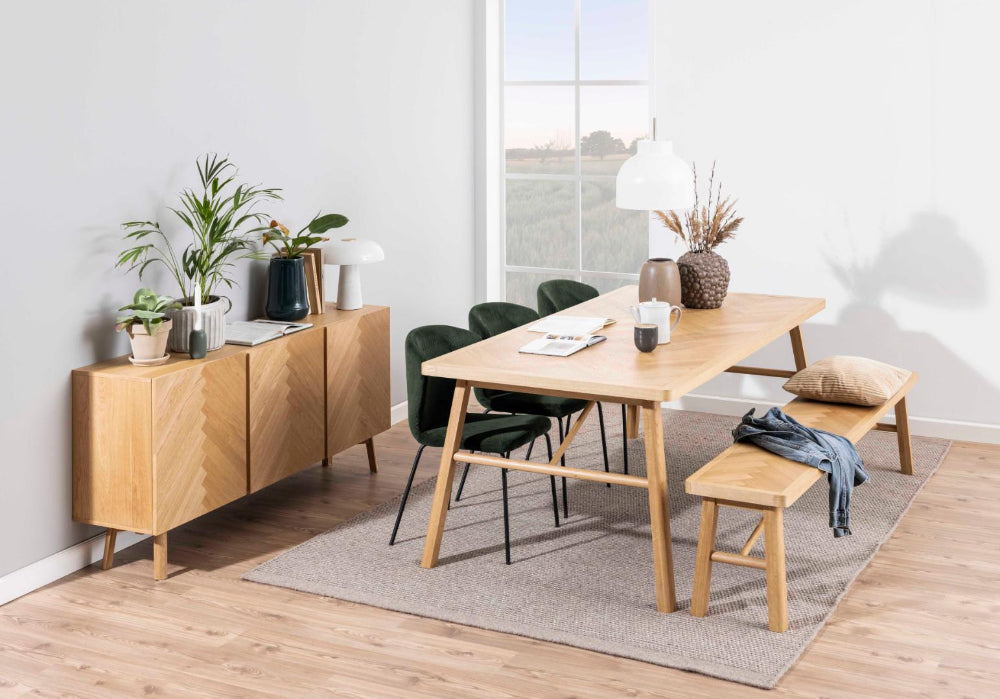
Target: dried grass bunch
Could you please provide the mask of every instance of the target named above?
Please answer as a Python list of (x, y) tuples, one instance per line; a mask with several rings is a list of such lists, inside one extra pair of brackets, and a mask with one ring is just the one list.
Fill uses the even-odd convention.
[(664, 226), (670, 230), (694, 252), (704, 252), (712, 250), (733, 237), (744, 219), (736, 215), (735, 206), (738, 200), (722, 195), (722, 182), (715, 188), (715, 162), (713, 161), (708, 187), (708, 201), (702, 205), (699, 200), (697, 169), (693, 166), (694, 206), (680, 216), (674, 211), (654, 211)]

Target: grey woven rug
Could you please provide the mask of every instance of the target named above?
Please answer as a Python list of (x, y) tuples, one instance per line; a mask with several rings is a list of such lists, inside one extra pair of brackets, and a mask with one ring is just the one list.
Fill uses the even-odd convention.
[[(688, 614), (699, 518), (699, 499), (684, 494), (683, 479), (728, 446), (737, 418), (670, 410), (664, 414), (678, 611), (668, 615), (656, 612), (646, 492), (642, 489), (569, 481), (570, 518), (555, 530), (547, 477), (509, 472), (513, 565), (504, 565), (499, 469), (473, 466), (462, 501), (451, 505), (438, 568), (425, 571), (419, 565), (435, 479), (413, 489), (395, 547), (387, 544), (398, 502), (386, 503), (296, 547), (251, 571), (245, 579), (423, 616), (575, 646), (767, 688), (773, 687), (816, 635), (847, 588), (888, 536), (948, 449), (948, 441), (913, 438), (914, 476), (900, 475), (894, 433), (872, 432), (859, 447), (872, 480), (856, 490), (852, 505), (853, 536), (834, 540), (828, 525), (827, 488), (822, 480), (785, 513), (790, 630), (782, 635), (768, 631), (764, 571), (715, 564), (709, 616), (699, 619)], [(739, 550), (756, 521), (751, 513), (724, 507), (719, 518), (719, 548)], [(595, 415), (570, 447), (568, 465), (603, 469)], [(622, 469), (620, 411), (605, 405), (612, 470)], [(644, 474), (643, 441), (631, 440), (629, 447), (631, 472)], [(433, 450), (419, 467), (424, 475), (437, 471), (439, 451)], [(753, 555), (763, 555), (763, 543), (758, 541)], [(533, 458), (543, 458), (542, 442)]]

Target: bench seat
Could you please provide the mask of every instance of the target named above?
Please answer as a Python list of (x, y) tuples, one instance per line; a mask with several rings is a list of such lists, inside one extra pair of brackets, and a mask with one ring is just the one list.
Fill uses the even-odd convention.
[[(790, 506), (811, 486), (825, 474), (817, 468), (791, 461), (752, 444), (736, 443), (686, 479), (685, 489), (688, 494), (743, 503), (782, 508)], [(917, 381), (917, 374), (913, 373), (897, 393), (884, 404), (872, 407), (827, 403), (797, 398), (784, 406), (783, 411), (807, 427), (825, 430), (845, 437), (855, 444), (872, 429), (876, 427), (880, 418), (901, 401)], [(903, 464), (903, 473), (909, 473), (907, 464)]]
[[(824, 472), (814, 467), (792, 461), (752, 444), (737, 442), (686, 479), (684, 488), (688, 494), (702, 497), (702, 509), (691, 611), (695, 617), (707, 614), (712, 561), (763, 569), (767, 574), (769, 628), (774, 631), (788, 630), (783, 529), (783, 509), (790, 506), (816, 482), (825, 476)], [(901, 473), (912, 475), (912, 462), (905, 396), (917, 382), (917, 374), (913, 373), (895, 395), (881, 405), (869, 407), (827, 403), (797, 398), (784, 406), (783, 411), (807, 427), (819, 429), (844, 436), (855, 444), (872, 429), (895, 431), (897, 435)], [(739, 553), (717, 551), (714, 547), (719, 506), (735, 507), (761, 511), (761, 519)], [(760, 534), (765, 536), (765, 559), (748, 555)], [(896, 425), (880, 424), (880, 417), (895, 408)]]

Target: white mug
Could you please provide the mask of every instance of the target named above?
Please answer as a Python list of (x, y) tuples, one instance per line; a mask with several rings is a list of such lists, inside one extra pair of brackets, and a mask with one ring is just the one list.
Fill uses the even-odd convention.
[[(637, 323), (649, 323), (656, 324), (658, 328), (658, 344), (665, 344), (670, 342), (670, 333), (679, 323), (682, 313), (682, 309), (663, 301), (658, 301), (654, 298), (650, 301), (642, 302), (637, 306), (628, 307)], [(677, 311), (677, 318), (671, 326), (670, 319), (673, 311)]]

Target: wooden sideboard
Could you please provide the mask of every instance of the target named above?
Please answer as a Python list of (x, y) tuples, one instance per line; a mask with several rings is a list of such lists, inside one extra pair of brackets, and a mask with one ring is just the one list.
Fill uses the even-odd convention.
[(372, 437), (390, 427), (389, 308), (372, 306), (345, 312), (328, 303), (324, 314), (307, 316), (313, 327), (255, 347), (225, 345), (199, 361), (174, 353), (166, 364), (155, 367), (132, 367), (126, 356), (73, 370), (73, 517), (75, 521), (106, 527), (104, 568), (112, 565), (117, 530), (151, 534), (154, 538), (154, 578), (165, 579), (167, 566), (167, 531), (328, 458), (353, 445), (366, 442), (371, 472), (377, 471)]

